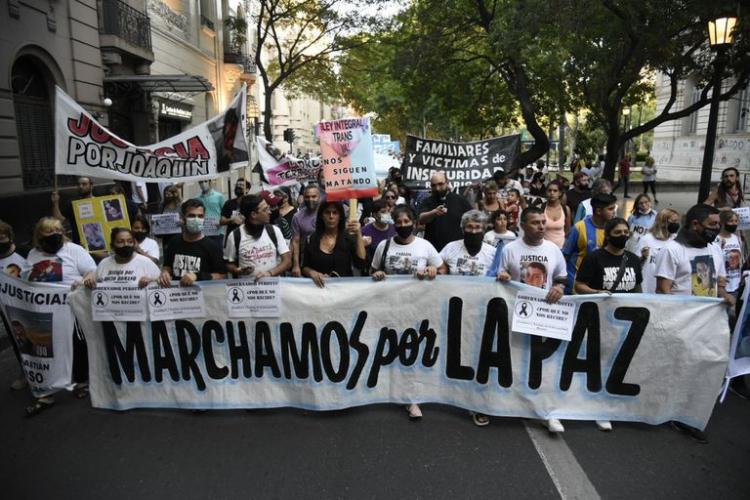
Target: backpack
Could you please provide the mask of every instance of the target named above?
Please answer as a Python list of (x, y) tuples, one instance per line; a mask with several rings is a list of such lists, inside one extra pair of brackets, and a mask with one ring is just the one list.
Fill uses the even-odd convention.
[[(235, 263), (239, 265), (239, 250), (241, 239), (241, 226), (233, 230), (232, 235), (233, 235), (235, 251)], [(273, 244), (278, 254), (278, 244), (276, 234), (273, 225), (269, 224), (265, 224), (264, 227), (265, 232), (267, 233)]]

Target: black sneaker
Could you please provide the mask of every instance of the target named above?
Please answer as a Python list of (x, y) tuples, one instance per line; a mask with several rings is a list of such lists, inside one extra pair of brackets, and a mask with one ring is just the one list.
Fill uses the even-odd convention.
[(698, 429), (676, 421), (671, 421), (670, 423), (674, 429), (684, 433), (689, 436), (697, 442), (703, 444), (707, 444), (708, 442), (706, 433)]

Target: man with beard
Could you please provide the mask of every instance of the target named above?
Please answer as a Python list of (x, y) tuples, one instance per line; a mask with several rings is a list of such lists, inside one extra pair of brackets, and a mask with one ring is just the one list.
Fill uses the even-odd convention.
[(80, 244), (80, 238), (77, 229), (77, 225), (75, 215), (72, 206), (72, 201), (93, 197), (93, 183), (90, 177), (82, 176), (77, 179), (78, 194), (75, 198), (61, 202), (58, 191), (53, 191), (51, 195), (52, 211), (52, 217), (64, 223), (67, 222), (71, 232), (71, 239), (75, 244)]
[(240, 202), (240, 211), (244, 218), (244, 223), (228, 235), (224, 253), (224, 257), (228, 271), (238, 276), (256, 279), (279, 276), (291, 267), (291, 254), (279, 228), (270, 224), (270, 207), (261, 195), (245, 195)]
[(447, 243), (462, 238), (461, 223), (462, 215), (473, 208), (466, 199), (450, 191), (445, 172), (441, 171), (435, 173), (431, 179), (431, 195), (422, 202), (419, 208), (419, 223), (425, 225), (425, 239), (431, 243), (439, 253)]
[(582, 201), (591, 197), (591, 191), (589, 187), (590, 178), (583, 172), (579, 172), (574, 175), (574, 182), (572, 187), (567, 191), (566, 195), (567, 205), (570, 209), (570, 214), (576, 214), (579, 205)]
[(735, 167), (730, 167), (723, 170), (721, 176), (721, 181), (716, 190), (710, 194), (704, 203), (720, 209), (731, 208), (738, 208), (744, 205), (744, 198), (741, 186), (739, 172)]
[(220, 225), (226, 226), (226, 234), (227, 236), (244, 222), (239, 210), (240, 198), (246, 193), (250, 186), (245, 179), (240, 178), (235, 182), (234, 195), (235, 193), (235, 198), (226, 201), (221, 210)]
[[(678, 233), (675, 239), (668, 242), (657, 257), (655, 274), (657, 278), (656, 294), (707, 295), (721, 298), (732, 307), (735, 303), (734, 296), (726, 292), (724, 285), (726, 278), (723, 256), (717, 246), (712, 244), (720, 233), (720, 213), (717, 208), (704, 204), (698, 204), (689, 209), (685, 217), (685, 224)], [(703, 431), (673, 420), (672, 424), (676, 429), (685, 433), (700, 443), (707, 443), (707, 436)]]
[(301, 242), (315, 231), (317, 213), (317, 209), (320, 203), (320, 190), (316, 184), (308, 184), (303, 191), (303, 205), (292, 218), (292, 230), (293, 234), (292, 241), (292, 276), (297, 277), (301, 277), (300, 257), (301, 253), (300, 248)]

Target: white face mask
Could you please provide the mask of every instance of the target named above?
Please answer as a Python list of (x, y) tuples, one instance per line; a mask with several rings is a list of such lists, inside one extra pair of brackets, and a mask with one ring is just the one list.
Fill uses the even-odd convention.
[(188, 233), (196, 234), (202, 232), (204, 227), (204, 219), (195, 217), (187, 218), (185, 224), (185, 228)]
[(384, 213), (378, 215), (379, 222), (382, 224), (393, 224), (394, 222), (390, 213)]

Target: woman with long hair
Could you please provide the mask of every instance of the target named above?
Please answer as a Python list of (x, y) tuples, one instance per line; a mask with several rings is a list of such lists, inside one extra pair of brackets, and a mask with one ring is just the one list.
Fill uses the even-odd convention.
[(650, 230), (640, 238), (633, 252), (640, 257), (643, 278), (642, 287), (644, 293), (656, 293), (656, 274), (655, 276), (657, 258), (662, 249), (666, 246), (667, 242), (675, 237), (680, 228), (680, 214), (671, 208), (666, 208), (659, 211)]
[(544, 207), (544, 211), (546, 219), (544, 238), (554, 243), (561, 249), (565, 243), (565, 238), (571, 227), (571, 216), (569, 208), (562, 202), (563, 191), (560, 183), (556, 181), (552, 181), (547, 187), (546, 194), (547, 198), (547, 202)]
[(654, 223), (657, 214), (653, 209), (651, 199), (648, 194), (643, 193), (636, 196), (630, 215), (627, 220), (631, 230), (631, 237), (627, 249), (633, 251), (637, 246), (639, 239), (650, 230)]
[(323, 288), (328, 277), (352, 277), (354, 267), (362, 269), (367, 257), (365, 244), (361, 232), (360, 222), (356, 221), (346, 221), (343, 205), (339, 202), (329, 201), (324, 201), (318, 209), (315, 230), (309, 237), (305, 244), (302, 261), (302, 274), (312, 279), (317, 286)]
[(486, 214), (488, 220), (494, 212), (500, 210), (500, 202), (497, 196), (498, 192), (498, 186), (494, 181), (490, 180), (484, 184), (482, 196), (478, 202), (478, 209)]

